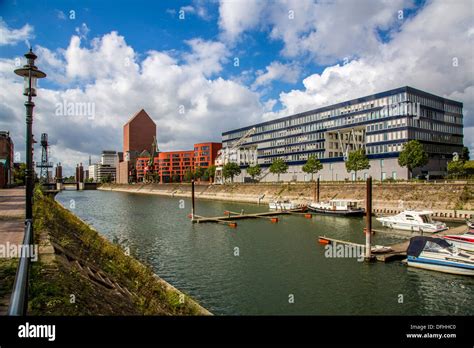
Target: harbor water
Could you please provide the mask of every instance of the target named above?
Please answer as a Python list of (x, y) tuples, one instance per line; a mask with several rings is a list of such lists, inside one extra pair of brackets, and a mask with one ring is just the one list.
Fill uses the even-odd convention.
[[(410, 268), (398, 261), (387, 263), (367, 263), (358, 261), (357, 257), (337, 257), (336, 253), (330, 254), (318, 241), (319, 235), (361, 243), (365, 240), (363, 219), (316, 215), (311, 219), (293, 215), (282, 215), (275, 225), (264, 219), (238, 220), (238, 227), (234, 229), (225, 225), (210, 223), (192, 224), (187, 216), (190, 212), (190, 199), (107, 191), (62, 191), (55, 199), (110, 240), (130, 250), (131, 255), (152, 267), (156, 274), (195, 299), (216, 315), (456, 315), (474, 315), (474, 278)], [(267, 211), (267, 206), (202, 200), (197, 200), (197, 214), (205, 216), (220, 216), (226, 210), (249, 213)], [(374, 236), (374, 244), (389, 245), (406, 240), (392, 235), (379, 233)], [(375, 219), (373, 228), (381, 228)]]

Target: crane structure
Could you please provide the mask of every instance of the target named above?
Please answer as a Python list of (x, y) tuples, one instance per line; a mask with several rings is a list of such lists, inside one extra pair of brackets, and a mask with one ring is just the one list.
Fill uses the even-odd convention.
[(145, 177), (145, 181), (149, 182), (153, 182), (154, 180), (155, 167), (154, 163), (154, 159), (157, 155), (159, 151), (158, 148), (156, 136), (153, 136), (153, 140), (152, 147), (149, 159), (147, 165)]
[(235, 157), (239, 149), (245, 142), (249, 138), (256, 132), (256, 128), (254, 127), (246, 132), (241, 138), (230, 146), (222, 149), (218, 151), (217, 157), (215, 161), (216, 170), (215, 171), (215, 184), (224, 184), (223, 169), (225, 164), (231, 162), (235, 159), (237, 163), (239, 159)]
[(40, 168), (40, 180), (44, 183), (49, 183), (50, 181), (49, 168), (52, 168), (53, 166), (52, 162), (49, 162), (49, 151), (48, 134), (46, 133), (42, 133), (41, 136), (41, 147), (42, 149), (41, 162), (36, 164), (36, 168)]

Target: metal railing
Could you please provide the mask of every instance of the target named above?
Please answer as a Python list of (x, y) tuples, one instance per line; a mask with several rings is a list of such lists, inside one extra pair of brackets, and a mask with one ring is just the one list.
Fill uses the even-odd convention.
[(28, 299), (27, 300), (28, 292), (28, 285), (30, 262), (31, 255), (25, 251), (29, 248), (33, 241), (32, 220), (28, 218), (25, 222), (25, 231), (19, 264), (17, 270), (14, 283), (13, 290), (10, 300), (10, 303), (8, 311), (8, 316), (19, 316), (26, 315)]

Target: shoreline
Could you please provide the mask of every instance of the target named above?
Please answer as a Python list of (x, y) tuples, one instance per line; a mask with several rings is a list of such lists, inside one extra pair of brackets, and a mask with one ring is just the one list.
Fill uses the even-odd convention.
[[(424, 209), (433, 211), (433, 216), (439, 220), (444, 221), (462, 222), (469, 218), (474, 218), (474, 185), (468, 184), (431, 184), (403, 183), (385, 184), (374, 184), (373, 191), (373, 215), (380, 215), (397, 214), (405, 210), (413, 209), (417, 210)], [(312, 183), (246, 184), (235, 183), (223, 185), (195, 184), (195, 198), (198, 199), (253, 204), (265, 204), (278, 199), (282, 200), (286, 199), (299, 203), (308, 203), (312, 201), (316, 186)], [(135, 184), (131, 185), (117, 184), (102, 184), (96, 190), (154, 195), (170, 197), (191, 198), (191, 189), (189, 184), (182, 183), (174, 184)], [(325, 200), (345, 198), (365, 200), (365, 185), (360, 183), (349, 183), (333, 184), (321, 183), (320, 188), (320, 200)]]

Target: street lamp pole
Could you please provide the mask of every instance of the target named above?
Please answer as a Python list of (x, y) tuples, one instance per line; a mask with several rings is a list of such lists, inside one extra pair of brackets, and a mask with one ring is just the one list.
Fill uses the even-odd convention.
[(38, 69), (34, 64), (34, 62), (37, 57), (31, 50), (24, 55), (27, 60), (27, 64), (23, 68), (17, 69), (14, 72), (18, 75), (24, 77), (24, 91), (23, 95), (27, 96), (28, 98), (24, 105), (26, 109), (26, 169), (25, 177), (26, 181), (26, 212), (25, 216), (27, 220), (32, 220), (33, 216), (33, 196), (34, 180), (33, 157), (33, 135), (32, 131), (34, 102), (32, 101), (32, 97), (36, 96), (37, 79), (46, 77), (46, 74)]

